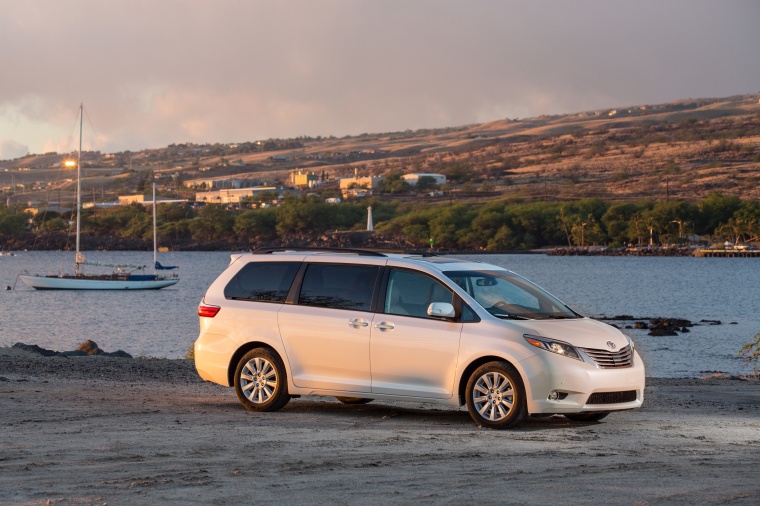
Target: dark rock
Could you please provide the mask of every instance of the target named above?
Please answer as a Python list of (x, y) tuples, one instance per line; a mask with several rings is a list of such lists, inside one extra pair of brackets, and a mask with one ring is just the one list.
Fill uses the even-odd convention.
[(685, 333), (691, 332), (690, 331), (687, 327), (683, 327), (680, 330), (680, 332)]
[(704, 320), (700, 320), (700, 323), (706, 323), (710, 325), (720, 325), (723, 323), (719, 320), (708, 320), (702, 319)]
[(103, 356), (121, 358), (130, 358), (128, 359), (134, 358), (130, 354), (122, 350), (118, 350), (114, 352), (103, 352), (102, 354)]
[(739, 323), (735, 322), (731, 322), (728, 324), (732, 325), (736, 325)]
[(652, 329), (648, 334), (648, 335), (653, 336), (675, 336), (679, 335), (673, 330), (667, 329), (661, 328), (663, 329)]
[(5, 377), (0, 376), (0, 382), (8, 382), (9, 380)]
[(59, 353), (55, 351), (42, 348), (37, 345), (28, 345), (20, 342), (13, 345), (13, 349), (14, 348), (20, 349), (32, 353), (47, 357), (51, 356), (55, 356), (59, 354)]
[(631, 315), (618, 315), (611, 318), (609, 319), (618, 320), (632, 320), (635, 318)]
[(627, 325), (626, 324), (625, 329), (633, 329), (634, 327), (630, 325)]
[(93, 355), (105, 353), (99, 347), (94, 341), (88, 340), (82, 343), (77, 349), (87, 355)]
[(114, 352), (105, 352), (99, 348), (97, 344), (90, 340), (86, 340), (76, 350), (59, 352), (42, 348), (37, 345), (29, 345), (22, 343), (17, 343), (12, 346), (15, 348), (46, 357), (57, 356), (68, 358), (69, 357), (83, 357), (96, 355), (99, 356), (121, 358), (128, 358), (132, 360), (133, 356), (122, 350), (118, 350)]
[(650, 320), (650, 324), (649, 328), (653, 330), (666, 330), (675, 332), (675, 331), (685, 327), (690, 327), (694, 325), (688, 320), (672, 318), (655, 318)]
[(60, 353), (61, 356), (67, 357), (88, 356), (86, 355), (88, 354), (83, 351), (79, 350), (75, 350), (71, 351), (65, 351)]
[(649, 326), (644, 322), (635, 322), (634, 324), (634, 328), (637, 329), (649, 329)]

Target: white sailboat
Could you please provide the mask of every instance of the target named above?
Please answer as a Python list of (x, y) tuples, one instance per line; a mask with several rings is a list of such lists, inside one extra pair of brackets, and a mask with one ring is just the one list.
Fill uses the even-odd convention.
[[(153, 186), (153, 233), (154, 255), (154, 274), (144, 274), (145, 266), (117, 265), (87, 262), (80, 250), (81, 212), (81, 175), (83, 107), (80, 103), (80, 125), (79, 156), (77, 164), (76, 240), (75, 270), (73, 274), (54, 274), (40, 275), (20, 274), (19, 279), (30, 287), (41, 290), (140, 290), (159, 289), (174, 285), (180, 280), (177, 274), (166, 276), (157, 274), (162, 270), (175, 270), (175, 266), (162, 266), (157, 259), (156, 212), (156, 195), (155, 182)], [(87, 274), (83, 271), (85, 265), (116, 268), (113, 272), (106, 274)]]

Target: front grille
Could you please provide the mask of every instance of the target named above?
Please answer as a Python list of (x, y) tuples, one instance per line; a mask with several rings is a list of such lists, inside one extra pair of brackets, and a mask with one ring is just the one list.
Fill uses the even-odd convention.
[(631, 367), (633, 363), (633, 353), (630, 345), (627, 346), (616, 352), (598, 349), (581, 348), (588, 356), (592, 358), (599, 367), (604, 368), (610, 368)]
[(633, 391), (611, 392), (594, 393), (588, 398), (587, 404), (615, 404), (633, 402), (638, 398), (635, 390)]

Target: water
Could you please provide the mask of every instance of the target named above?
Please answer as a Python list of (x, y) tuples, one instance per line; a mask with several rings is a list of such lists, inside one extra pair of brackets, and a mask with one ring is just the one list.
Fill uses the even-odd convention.
[[(19, 280), (14, 291), (3, 291), (0, 295), (0, 345), (5, 346), (20, 342), (57, 350), (71, 350), (87, 339), (93, 340), (105, 351), (124, 350), (131, 354), (165, 358), (183, 358), (199, 334), (197, 307), (207, 288), (230, 262), (230, 252), (171, 252), (158, 255), (162, 265), (179, 265), (180, 283), (161, 290), (131, 291), (39, 291), (29, 288)], [(72, 272), (74, 253), (44, 252), (20, 252), (14, 257), (0, 256), (0, 287), (13, 286), (19, 273), (24, 270), (34, 273)], [(88, 261), (138, 265), (152, 264), (152, 252), (85, 252)]]
[[(740, 347), (760, 331), (760, 263), (753, 259), (598, 257), (551, 257), (540, 255), (480, 255), (459, 257), (478, 260), (506, 267), (528, 278), (554, 294), (580, 313), (591, 316), (628, 314), (636, 316), (659, 316), (685, 318), (697, 323), (700, 319), (722, 320), (723, 326), (693, 326), (690, 332), (674, 337), (651, 337), (646, 331), (625, 330), (634, 339), (647, 367), (647, 376), (668, 377), (698, 377), (709, 371), (718, 370), (734, 374), (746, 372), (743, 362), (736, 356)], [(180, 266), (181, 281), (172, 287), (156, 291), (65, 291), (35, 291), (18, 282), (15, 291), (0, 292), (0, 346), (23, 342), (57, 350), (75, 349), (83, 340), (91, 339), (106, 351), (124, 350), (132, 354), (168, 358), (182, 358), (196, 339), (198, 332), (197, 306), (207, 287), (229, 263), (230, 252), (173, 252), (160, 255), (161, 263)], [(73, 253), (47, 252), (20, 252), (14, 257), (0, 257), (0, 288), (13, 285), (18, 273), (25, 269), (33, 273), (68, 270), (73, 262)], [(88, 260), (101, 262), (150, 263), (153, 255), (148, 252), (87, 252)]]

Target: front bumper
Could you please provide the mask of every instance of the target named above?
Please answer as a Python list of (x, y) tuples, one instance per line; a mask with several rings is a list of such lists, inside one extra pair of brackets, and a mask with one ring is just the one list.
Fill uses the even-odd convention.
[[(641, 357), (634, 351), (633, 363), (632, 367), (610, 368), (600, 368), (596, 364), (565, 357), (549, 352), (536, 354), (520, 363), (525, 375), (525, 381), (528, 409), (530, 414), (553, 414), (610, 411), (626, 410), (640, 407), (644, 401), (645, 371)], [(557, 392), (559, 398), (550, 401), (549, 397), (551, 392)]]

